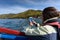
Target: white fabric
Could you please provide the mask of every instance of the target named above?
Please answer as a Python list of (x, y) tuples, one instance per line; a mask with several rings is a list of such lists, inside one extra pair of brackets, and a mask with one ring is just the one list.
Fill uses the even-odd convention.
[(44, 21), (44, 23), (45, 23), (50, 20), (54, 19), (58, 19), (58, 17), (53, 17), (55, 18), (51, 18)]
[(25, 34), (28, 35), (45, 35), (53, 33), (56, 33), (56, 31), (53, 27), (49, 25), (44, 25), (46, 26), (35, 27), (37, 28), (31, 28), (31, 26), (26, 28)]

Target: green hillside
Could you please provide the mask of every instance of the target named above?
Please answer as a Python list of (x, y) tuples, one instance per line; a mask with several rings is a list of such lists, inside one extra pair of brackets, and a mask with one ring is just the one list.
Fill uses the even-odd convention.
[(0, 18), (5, 19), (5, 18), (8, 19), (20, 18), (24, 18), (33, 17), (40, 17), (42, 13), (42, 11), (40, 10), (28, 10), (26, 11), (21, 13), (13, 14), (6, 14), (0, 15)]

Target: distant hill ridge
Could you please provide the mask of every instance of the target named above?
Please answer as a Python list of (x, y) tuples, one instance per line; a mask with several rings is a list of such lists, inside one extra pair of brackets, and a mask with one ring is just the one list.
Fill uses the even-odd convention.
[(41, 10), (29, 10), (16, 14), (11, 14), (13, 13), (8, 14), (4, 14), (0, 15), (1, 20), (2, 19), (6, 19), (4, 18), (9, 19), (19, 18), (17, 19), (22, 18), (24, 18), (35, 17), (41, 16), (42, 12)]

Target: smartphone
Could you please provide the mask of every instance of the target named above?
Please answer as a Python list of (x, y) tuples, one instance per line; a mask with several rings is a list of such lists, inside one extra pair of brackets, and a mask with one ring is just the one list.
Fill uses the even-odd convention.
[(31, 17), (29, 17), (29, 22), (33, 22), (33, 18)]

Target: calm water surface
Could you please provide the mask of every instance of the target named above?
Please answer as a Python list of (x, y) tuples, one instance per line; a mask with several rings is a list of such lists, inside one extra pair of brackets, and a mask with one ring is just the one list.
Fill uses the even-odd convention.
[[(19, 30), (20, 28), (20, 31), (24, 30), (25, 28), (31, 26), (29, 24), (29, 20), (27, 19), (0, 19), (0, 27), (4, 27), (16, 30)], [(38, 23), (40, 23), (41, 25), (42, 21), (43, 20), (36, 18), (38, 19), (35, 18), (34, 20)]]

